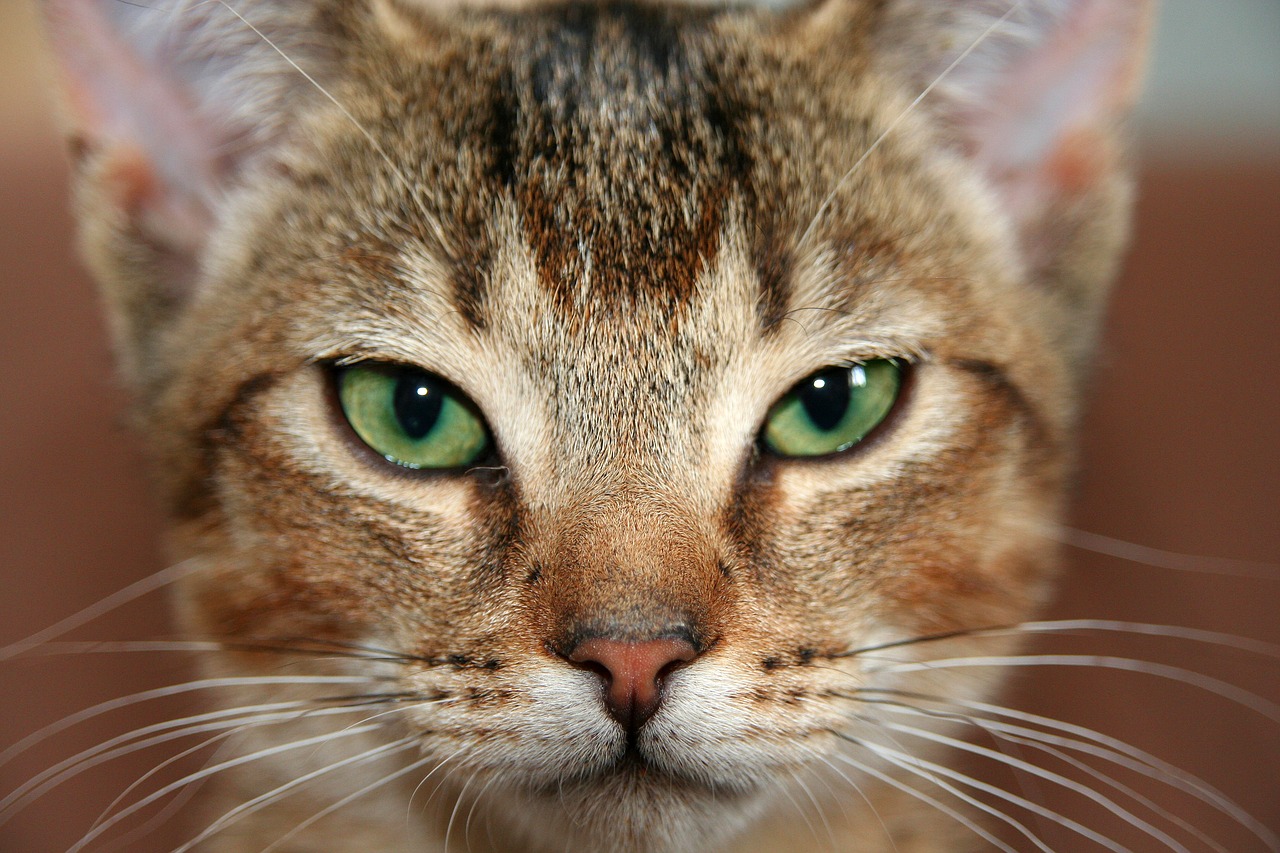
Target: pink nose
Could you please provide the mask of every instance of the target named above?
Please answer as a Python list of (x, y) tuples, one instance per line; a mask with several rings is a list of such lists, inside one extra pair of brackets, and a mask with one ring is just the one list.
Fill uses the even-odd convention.
[(605, 684), (604, 701), (611, 715), (628, 731), (637, 731), (654, 713), (660, 704), (663, 680), (670, 671), (696, 657), (698, 652), (688, 640), (668, 638), (637, 642), (595, 637), (581, 641), (567, 656), (569, 661), (600, 676)]

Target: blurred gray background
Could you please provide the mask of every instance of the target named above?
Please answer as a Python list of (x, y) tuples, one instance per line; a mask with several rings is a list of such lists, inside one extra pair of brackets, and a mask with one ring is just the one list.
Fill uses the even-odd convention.
[(1165, 159), (1275, 158), (1280, 155), (1280, 0), (1164, 0), (1157, 30), (1154, 62), (1140, 114), (1145, 145), (1149, 155)]

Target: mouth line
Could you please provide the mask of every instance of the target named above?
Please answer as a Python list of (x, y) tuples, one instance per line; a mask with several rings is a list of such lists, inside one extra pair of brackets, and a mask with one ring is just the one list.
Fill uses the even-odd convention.
[(602, 772), (612, 775), (627, 775), (645, 778), (674, 779), (671, 773), (658, 767), (640, 751), (635, 736), (629, 736), (623, 752), (610, 768)]
[(581, 787), (591, 787), (617, 780), (629, 780), (662, 783), (670, 786), (695, 787), (694, 783), (658, 766), (640, 750), (634, 738), (629, 738), (620, 752), (606, 763), (594, 769), (575, 775), (571, 775), (556, 786), (559, 790), (566, 783)]
[(618, 785), (629, 788), (640, 787), (681, 796), (710, 796), (722, 800), (751, 796), (752, 791), (740, 785), (718, 784), (714, 781), (689, 776), (659, 765), (641, 751), (631, 738), (619, 754), (607, 763), (594, 769), (576, 774), (567, 774), (556, 780), (549, 780), (533, 787), (533, 793), (545, 797), (561, 798), (570, 790), (590, 795)]

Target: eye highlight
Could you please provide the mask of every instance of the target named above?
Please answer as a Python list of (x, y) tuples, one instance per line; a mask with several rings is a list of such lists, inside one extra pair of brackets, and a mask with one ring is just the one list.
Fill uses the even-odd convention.
[(483, 420), (469, 400), (446, 381), (423, 371), (407, 367), (362, 364), (340, 369), (336, 375), (338, 396), (343, 414), (358, 437), (373, 450), (390, 462), (409, 469), (452, 469), (472, 464), (482, 457), (490, 447), (489, 434)]
[(864, 439), (888, 416), (901, 392), (904, 368), (897, 360), (876, 359), (850, 366), (828, 368), (813, 374), (796, 385), (773, 406), (766, 419), (761, 439), (768, 450), (781, 457), (822, 457), (845, 451)]

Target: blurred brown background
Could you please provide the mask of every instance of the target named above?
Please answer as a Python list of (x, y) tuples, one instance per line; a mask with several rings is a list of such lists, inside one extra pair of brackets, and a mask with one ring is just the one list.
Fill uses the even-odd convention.
[[(1171, 0), (1150, 110), (1145, 117), (1148, 153), (1133, 252), (1114, 304), (1092, 412), (1084, 433), (1084, 463), (1074, 524), (1085, 530), (1165, 550), (1270, 563), (1263, 579), (1216, 574), (1217, 562), (1193, 562), (1194, 572), (1155, 568), (1071, 549), (1071, 573), (1054, 615), (1123, 618), (1216, 630), (1280, 643), (1280, 395), (1280, 94), (1280, 72), (1280, 14), (1274, 0)], [(73, 254), (62, 150), (51, 118), (43, 58), (33, 44), (30, 8), (23, 2), (0, 0), (0, 509), (0, 645), (22, 638), (158, 569), (157, 518), (140, 471), (138, 439), (126, 431), (94, 294)], [(1103, 730), (1202, 776), (1280, 833), (1280, 723), (1225, 700), (1148, 675), (1062, 670), (1026, 673), (1014, 688), (1018, 705)], [(42, 726), (89, 704), (182, 678), (181, 662), (102, 653), (0, 663), (0, 750)], [(122, 786), (164, 756), (153, 753), (115, 772), (90, 777), (0, 830), (0, 852), (35, 853), (64, 849)], [(1280, 662), (1183, 643), (1058, 641), (1052, 649), (1134, 655), (1198, 670), (1280, 702)], [(118, 716), (0, 768), (0, 796), (52, 762), (125, 729)], [(1142, 788), (1186, 819), (1216, 834), (1231, 853), (1267, 849), (1213, 810), (1155, 787)], [(164, 636), (163, 601), (156, 596), (76, 635), (91, 638)], [(1136, 851), (1168, 849), (1025, 777), (1012, 784), (1058, 808), (1102, 826)], [(1231, 29), (1198, 32), (1194, 14), (1232, 15), (1239, 11), (1254, 15)], [(1056, 851), (1096, 849), (1068, 832), (1033, 822)], [(124, 848), (162, 851), (167, 836), (162, 828)], [(1233, 79), (1253, 50), (1253, 81)], [(1192, 837), (1190, 850), (1212, 849)]]

